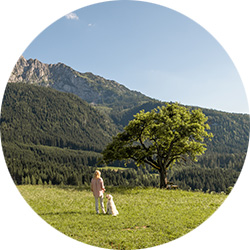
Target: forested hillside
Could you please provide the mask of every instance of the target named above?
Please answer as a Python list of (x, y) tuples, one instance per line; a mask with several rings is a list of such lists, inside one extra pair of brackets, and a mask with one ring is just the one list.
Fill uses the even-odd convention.
[(118, 130), (109, 117), (101, 114), (94, 108), (78, 97), (72, 94), (64, 93), (48, 88), (41, 87), (18, 83), (19, 84), (9, 83), (6, 89), (3, 101), (1, 113), (1, 136), (3, 149), (7, 165), (14, 180), (18, 184), (31, 183), (38, 182), (38, 180), (49, 183), (58, 184), (62, 182), (66, 184), (77, 184), (79, 178), (78, 174), (83, 172), (90, 171), (87, 166), (94, 166), (100, 157), (100, 153), (103, 149), (104, 145), (111, 140), (112, 135), (116, 134)]
[(101, 152), (105, 144), (109, 142), (111, 137), (118, 132), (117, 128), (109, 117), (103, 115), (84, 101), (73, 94), (62, 93), (52, 89), (24, 84), (15, 84), (11, 83), (7, 85), (3, 101), (1, 117), (1, 124), (2, 142), (31, 144), (51, 146), (63, 148)]
[[(0, 126), (3, 149), (6, 161), (11, 174), (16, 184), (44, 183), (77, 185), (84, 184), (88, 185), (94, 170), (98, 165), (104, 147), (133, 117), (137, 113), (141, 110), (148, 111), (165, 104), (147, 97), (138, 92), (130, 91), (117, 83), (94, 75), (90, 73), (82, 74), (73, 70), (69, 67), (61, 64), (55, 65), (43, 65), (37, 60), (29, 61), (23, 61), (23, 68), (16, 70), (14, 79), (25, 79), (30, 76), (30, 81), (8, 83), (2, 103)], [(187, 162), (185, 166), (178, 165), (169, 172), (168, 179), (183, 189), (196, 189), (220, 191), (226, 191), (228, 187), (233, 186), (238, 177), (244, 162), (247, 150), (250, 130), (249, 115), (243, 114), (234, 114), (207, 109), (202, 109), (206, 115), (214, 137), (211, 142), (207, 142), (207, 150), (197, 163)], [(131, 162), (126, 169), (123, 162), (115, 162), (111, 168), (101, 170), (107, 184), (113, 185), (136, 186), (140, 185), (147, 186), (158, 186), (158, 176), (149, 166), (144, 169), (137, 167)], [(56, 73), (62, 72), (66, 69), (64, 83), (70, 84), (71, 76), (85, 86), (85, 90), (94, 98), (99, 95), (98, 102), (92, 99), (87, 102), (75, 94), (65, 92), (67, 87), (60, 91), (53, 89), (52, 79), (56, 80)], [(46, 85), (46, 81), (50, 81), (52, 86)], [(44, 78), (46, 71), (49, 75)], [(44, 77), (39, 79), (39, 74)], [(37, 85), (36, 81), (42, 83)], [(75, 87), (73, 82), (71, 88)]]

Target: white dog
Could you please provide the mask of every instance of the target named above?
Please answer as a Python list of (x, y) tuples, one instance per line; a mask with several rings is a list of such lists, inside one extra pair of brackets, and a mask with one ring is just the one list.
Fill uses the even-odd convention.
[(107, 205), (107, 214), (113, 214), (111, 215), (115, 216), (119, 214), (117, 210), (113, 200), (113, 196), (109, 194), (107, 195), (106, 196), (107, 200), (108, 198)]

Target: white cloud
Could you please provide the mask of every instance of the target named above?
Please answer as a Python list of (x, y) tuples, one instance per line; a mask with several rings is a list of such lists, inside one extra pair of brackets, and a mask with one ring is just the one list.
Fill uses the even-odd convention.
[(73, 13), (70, 13), (65, 16), (67, 19), (74, 20), (79, 20), (79, 18), (76, 14), (72, 12)]

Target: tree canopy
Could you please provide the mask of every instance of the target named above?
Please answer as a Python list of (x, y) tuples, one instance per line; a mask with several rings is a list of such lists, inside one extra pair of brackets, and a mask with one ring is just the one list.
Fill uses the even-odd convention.
[(142, 110), (134, 116), (134, 119), (125, 127), (123, 132), (119, 133), (114, 137), (112, 142), (108, 144), (102, 153), (104, 162), (107, 163), (117, 160), (126, 160), (133, 159), (137, 165), (143, 165), (148, 164), (159, 171), (160, 175), (160, 187), (163, 188), (167, 186), (166, 175), (166, 170), (177, 162), (183, 161), (186, 162), (187, 158), (197, 162), (197, 156), (202, 155), (206, 149), (205, 138), (211, 138), (213, 135), (207, 132), (210, 128), (208, 124), (206, 123), (207, 119), (200, 109), (190, 111), (177, 103), (171, 103), (153, 110), (150, 112), (146, 112)]

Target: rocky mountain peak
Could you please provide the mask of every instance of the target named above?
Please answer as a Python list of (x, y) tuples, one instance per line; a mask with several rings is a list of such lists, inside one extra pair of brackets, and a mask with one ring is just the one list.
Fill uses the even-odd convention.
[(31, 59), (27, 60), (22, 56), (21, 56), (17, 62), (15, 66), (9, 79), (9, 82), (21, 82), (33, 84), (37, 84), (41, 85), (39, 83), (48, 81), (48, 76), (50, 72), (49, 73), (48, 65), (46, 64), (41, 63), (40, 61)]
[(28, 66), (28, 63), (26, 59), (22, 56), (21, 56), (17, 62), (17, 65)]

